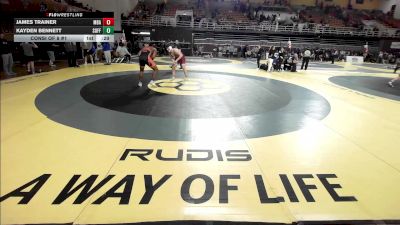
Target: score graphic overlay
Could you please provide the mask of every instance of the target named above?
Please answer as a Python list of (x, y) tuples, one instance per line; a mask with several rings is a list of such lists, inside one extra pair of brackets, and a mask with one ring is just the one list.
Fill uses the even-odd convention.
[(53, 13), (31, 14), (26, 14), (14, 17), (14, 42), (114, 42), (114, 17), (113, 12), (100, 13), (80, 12), (76, 13)]

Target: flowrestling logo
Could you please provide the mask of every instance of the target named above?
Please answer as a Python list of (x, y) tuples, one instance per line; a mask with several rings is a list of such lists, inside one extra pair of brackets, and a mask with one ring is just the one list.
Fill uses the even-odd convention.
[(230, 91), (230, 86), (219, 81), (215, 80), (201, 79), (189, 78), (187, 79), (167, 79), (159, 80), (152, 84), (148, 84), (148, 88), (156, 92), (167, 94), (176, 95), (209, 95), (218, 94)]

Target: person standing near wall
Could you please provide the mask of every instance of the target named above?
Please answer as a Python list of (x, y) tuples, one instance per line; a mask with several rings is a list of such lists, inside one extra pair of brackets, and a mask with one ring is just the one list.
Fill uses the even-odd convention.
[(53, 43), (46, 43), (46, 45), (45, 45), (49, 59), (49, 66), (53, 67), (57, 66), (54, 64), (55, 60), (55, 51), (58, 46), (59, 48), (59, 46)]
[(334, 64), (334, 61), (338, 59), (339, 53), (337, 49), (333, 49), (332, 52), (332, 64)]
[(84, 56), (84, 64), (87, 65), (87, 60), (89, 56), (91, 63), (91, 64), (95, 64), (94, 63), (93, 55), (95, 51), (95, 47), (93, 43), (89, 42), (83, 42), (81, 45), (83, 50)]
[(12, 46), (11, 42), (10, 42), (5, 39), (4, 38), (4, 34), (1, 33), (0, 36), (0, 53), (2, 58), (3, 66), (3, 70), (7, 76), (14, 76), (17, 74), (13, 72), (13, 68), (12, 68), (14, 63), (13, 61), (12, 50)]
[(111, 47), (110, 43), (106, 42), (103, 42), (102, 45), (105, 58), (106, 63), (105, 61), (104, 65), (111, 65)]
[(38, 48), (38, 47), (35, 43), (31, 42), (24, 42), (26, 43), (21, 43), (21, 46), (23, 49), (25, 61), (27, 62), (27, 72), (30, 73), (35, 74), (34, 56), (33, 48)]
[(101, 60), (102, 62), (103, 56), (103, 51), (102, 44), (100, 42), (96, 42), (96, 49), (95, 56), (95, 60), (100, 62)]
[(274, 46), (270, 46), (272, 47), (270, 48), (268, 58), (269, 56), (268, 61), (268, 72), (271, 72), (273, 67), (273, 62), (275, 58), (275, 51), (276, 51)]
[(79, 64), (78, 66), (76, 57), (77, 47), (75, 42), (74, 42), (66, 42), (65, 45), (65, 49), (67, 54), (68, 64), (69, 67), (79, 67)]
[(257, 46), (257, 51), (256, 55), (257, 59), (257, 67), (259, 70), (260, 66), (260, 61), (264, 52), (262, 48), (259, 46)]
[(292, 57), (291, 64), (291, 72), (297, 72), (297, 65), (299, 58), (297, 53), (295, 52), (294, 52)]

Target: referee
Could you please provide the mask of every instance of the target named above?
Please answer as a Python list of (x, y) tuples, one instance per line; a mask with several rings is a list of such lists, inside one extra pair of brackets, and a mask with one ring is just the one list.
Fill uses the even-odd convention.
[(311, 55), (311, 53), (309, 49), (307, 48), (305, 52), (304, 53), (302, 63), (301, 70), (302, 70), (304, 66), (305, 70), (307, 70)]

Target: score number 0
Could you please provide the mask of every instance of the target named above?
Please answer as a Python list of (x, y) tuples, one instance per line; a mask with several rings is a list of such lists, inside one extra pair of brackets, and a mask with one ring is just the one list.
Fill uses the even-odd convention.
[(114, 33), (114, 27), (113, 29), (114, 23), (114, 18), (103, 18), (103, 34), (110, 34)]
[(114, 26), (114, 18), (103, 18), (103, 26)]

